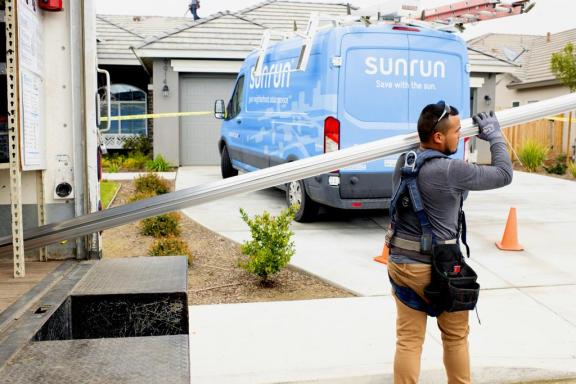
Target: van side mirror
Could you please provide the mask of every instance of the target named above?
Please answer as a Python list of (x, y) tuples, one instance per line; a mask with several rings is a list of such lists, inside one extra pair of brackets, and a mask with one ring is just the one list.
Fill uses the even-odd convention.
[(224, 119), (226, 115), (226, 110), (224, 100), (220, 99), (215, 101), (214, 108), (214, 117), (217, 119)]

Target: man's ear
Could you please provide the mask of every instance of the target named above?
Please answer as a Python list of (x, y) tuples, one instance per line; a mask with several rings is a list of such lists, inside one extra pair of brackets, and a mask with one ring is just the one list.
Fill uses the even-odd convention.
[(439, 131), (435, 131), (433, 134), (432, 139), (433, 142), (437, 144), (442, 144), (444, 139), (444, 135), (440, 132)]

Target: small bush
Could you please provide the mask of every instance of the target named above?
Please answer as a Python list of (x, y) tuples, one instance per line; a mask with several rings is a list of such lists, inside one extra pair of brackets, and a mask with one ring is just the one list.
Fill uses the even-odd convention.
[(156, 240), (150, 248), (148, 254), (151, 256), (186, 256), (188, 259), (188, 265), (192, 264), (193, 256), (186, 242), (178, 238), (174, 237), (169, 237)]
[(526, 169), (530, 172), (534, 172), (541, 167), (545, 159), (548, 152), (548, 149), (544, 146), (534, 141), (527, 141), (524, 145), (519, 151), (519, 158), (522, 163)]
[(157, 155), (155, 159), (154, 160), (150, 160), (146, 162), (146, 169), (149, 171), (162, 172), (166, 172), (170, 170), (171, 169), (171, 165), (164, 159), (162, 155)]
[(172, 236), (177, 236), (181, 234), (180, 225), (180, 215), (175, 212), (170, 213), (147, 218), (141, 221), (141, 234), (148, 236), (152, 236), (156, 238)]
[(555, 161), (553, 165), (549, 167), (544, 166), (544, 170), (545, 169), (547, 173), (560, 175), (564, 175), (566, 172), (567, 168), (566, 161), (567, 157), (565, 154), (561, 154), (557, 156)]
[(576, 163), (572, 162), (570, 162), (568, 166), (568, 171), (572, 176), (572, 177), (576, 178)]
[(170, 185), (168, 181), (152, 173), (149, 173), (138, 177), (134, 180), (136, 191), (144, 193), (147, 192), (151, 192), (157, 194), (164, 194), (170, 192)]
[(137, 192), (131, 196), (130, 195), (129, 202), (134, 202), (151, 198), (152, 197), (157, 196), (157, 194), (153, 192), (149, 191), (144, 191), (146, 192)]
[(125, 169), (135, 171), (139, 171), (145, 169), (145, 165), (149, 158), (141, 153), (137, 152), (136, 153), (132, 153), (123, 161), (122, 166)]
[(139, 153), (145, 155), (149, 155), (152, 151), (152, 143), (150, 139), (145, 136), (142, 135), (138, 136), (129, 137), (124, 141), (123, 148), (129, 152)]
[(246, 212), (241, 208), (240, 213), (243, 220), (249, 227), (251, 232), (252, 240), (244, 242), (241, 247), (242, 252), (248, 258), (240, 261), (238, 265), (248, 272), (256, 275), (261, 278), (262, 285), (270, 285), (270, 278), (284, 268), (289, 262), (295, 251), (294, 244), (291, 240), (293, 233), (290, 229), (290, 225), (293, 220), (298, 207), (293, 206), (282, 211), (279, 216), (273, 217), (266, 211), (261, 215), (257, 215), (250, 219)]

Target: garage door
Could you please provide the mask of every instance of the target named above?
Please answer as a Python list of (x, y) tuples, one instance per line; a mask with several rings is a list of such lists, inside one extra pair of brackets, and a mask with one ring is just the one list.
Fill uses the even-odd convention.
[[(221, 120), (215, 119), (212, 114), (205, 116), (193, 116), (180, 118), (180, 165), (215, 165), (220, 163), (217, 145)], [(214, 101), (221, 98), (227, 102), (232, 92), (236, 75), (219, 75), (212, 77), (181, 77), (180, 84), (180, 111), (213, 111)]]

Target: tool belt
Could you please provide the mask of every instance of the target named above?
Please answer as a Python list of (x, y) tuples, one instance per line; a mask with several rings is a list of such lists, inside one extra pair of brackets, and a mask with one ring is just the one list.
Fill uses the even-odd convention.
[(431, 283), (424, 290), (424, 294), (429, 301), (433, 309), (438, 312), (446, 311), (451, 312), (470, 310), (474, 309), (477, 303), (479, 296), (480, 286), (477, 282), (477, 274), (465, 261), (458, 244), (443, 244), (434, 246), (432, 254), (432, 266)]

